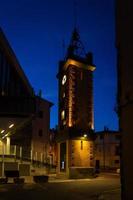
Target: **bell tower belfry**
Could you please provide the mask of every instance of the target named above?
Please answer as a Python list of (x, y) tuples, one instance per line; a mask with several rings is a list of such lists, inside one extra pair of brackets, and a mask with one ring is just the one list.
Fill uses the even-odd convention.
[(58, 144), (58, 166), (57, 173), (63, 173), (72, 178), (75, 173), (75, 169), (81, 177), (83, 169), (93, 168), (93, 142), (91, 138), (92, 133), (94, 128), (93, 101), (93, 71), (95, 70), (95, 66), (93, 63), (93, 58), (92, 53), (86, 54), (78, 32), (76, 28), (75, 28), (72, 34), (71, 40), (66, 53), (65, 59), (59, 62), (59, 71), (57, 75), (58, 81), (59, 96), (58, 113), (58, 125), (59, 127), (57, 140)]

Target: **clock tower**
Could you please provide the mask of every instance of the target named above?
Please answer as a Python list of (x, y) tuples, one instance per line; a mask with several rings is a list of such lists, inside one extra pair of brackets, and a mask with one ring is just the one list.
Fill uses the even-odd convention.
[(59, 71), (57, 75), (58, 81), (59, 94), (58, 126), (59, 127), (58, 132), (57, 140), (58, 146), (58, 162), (57, 173), (66, 175), (69, 178), (73, 178), (85, 176), (91, 174), (93, 170), (93, 135), (92, 133), (94, 129), (93, 100), (93, 71), (95, 70), (95, 66), (93, 63), (93, 58), (92, 53), (86, 54), (77, 29), (74, 29), (71, 40), (70, 44), (68, 47), (65, 59), (59, 62)]

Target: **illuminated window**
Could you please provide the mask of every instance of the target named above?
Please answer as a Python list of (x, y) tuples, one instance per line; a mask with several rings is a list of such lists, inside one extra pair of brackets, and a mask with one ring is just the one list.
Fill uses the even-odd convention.
[(64, 109), (61, 113), (61, 118), (62, 120), (65, 119), (65, 113)]
[(66, 75), (64, 75), (62, 79), (62, 85), (64, 85), (67, 79)]
[(64, 163), (64, 161), (62, 161), (61, 165), (61, 169), (64, 169), (65, 168)]
[(63, 98), (65, 98), (65, 93), (63, 93)]
[(66, 121), (64, 119), (63, 124), (64, 125), (66, 125)]

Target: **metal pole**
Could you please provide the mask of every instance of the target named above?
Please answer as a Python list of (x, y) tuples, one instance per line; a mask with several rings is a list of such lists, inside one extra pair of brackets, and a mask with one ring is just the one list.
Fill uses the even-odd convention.
[(37, 158), (38, 160), (37, 156), (37, 152), (35, 152), (35, 156), (36, 166), (37, 164)]
[(33, 150), (31, 148), (30, 160), (31, 160), (31, 164), (32, 164), (33, 158)]
[(14, 147), (14, 160), (16, 163), (16, 144)]
[(22, 164), (22, 147), (20, 147), (20, 161)]
[(5, 147), (3, 142), (2, 147), (2, 177), (4, 177), (4, 159)]
[(41, 165), (43, 165), (43, 153), (41, 153)]

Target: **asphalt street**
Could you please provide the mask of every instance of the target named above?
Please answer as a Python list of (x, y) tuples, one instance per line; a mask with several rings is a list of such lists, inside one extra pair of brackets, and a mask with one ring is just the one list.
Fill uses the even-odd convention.
[(19, 185), (12, 184), (0, 185), (0, 200), (53, 200), (76, 200), (101, 200), (99, 199), (104, 200), (104, 199), (111, 200), (120, 200), (120, 181), (118, 176), (112, 175), (104, 175), (104, 174), (99, 177), (94, 179), (76, 180), (63, 180), (57, 181), (52, 180), (51, 182), (43, 184), (28, 183), (23, 185), (19, 184)]

